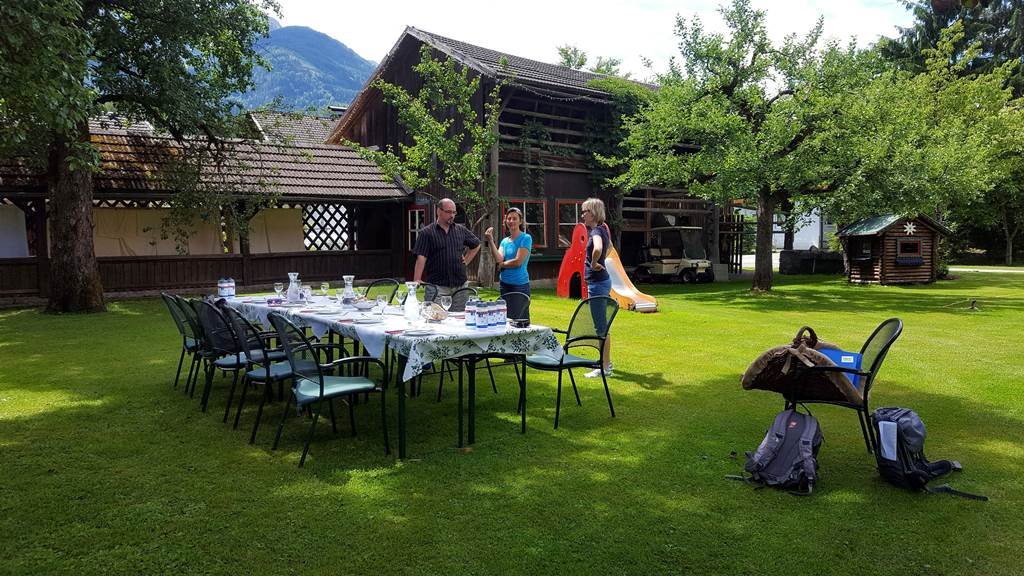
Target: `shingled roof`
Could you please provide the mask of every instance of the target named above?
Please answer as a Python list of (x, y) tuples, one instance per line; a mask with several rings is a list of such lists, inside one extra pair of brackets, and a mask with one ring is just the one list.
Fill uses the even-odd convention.
[(295, 113), (270, 111), (255, 111), (249, 113), (257, 129), (265, 140), (277, 143), (307, 145), (320, 145), (325, 143), (338, 119), (330, 117)]
[[(300, 201), (334, 201), (349, 200), (372, 201), (399, 200), (409, 197), (410, 191), (384, 175), (376, 165), (360, 157), (351, 148), (331, 145), (279, 145), (260, 143), (232, 142), (230, 159), (217, 169), (209, 168), (204, 171), (204, 179), (211, 183), (225, 183), (247, 185), (262, 182), (269, 188), (281, 194), (283, 200)], [(181, 147), (173, 138), (127, 134), (123, 131), (94, 132), (90, 139), (101, 155), (100, 170), (94, 177), (96, 199), (112, 198), (157, 199), (170, 197), (174, 192), (166, 170), (174, 156), (181, 153)], [(31, 169), (23, 160), (0, 159), (0, 194), (16, 196), (41, 196), (46, 192), (45, 176)]]
[(405, 33), (415, 37), (431, 45), (467, 66), (493, 78), (506, 78), (519, 82), (597, 96), (606, 97), (609, 93), (587, 86), (590, 81), (607, 77), (606, 75), (583, 71), (564, 66), (537, 61), (508, 54), (442, 36), (412, 27), (407, 27)]

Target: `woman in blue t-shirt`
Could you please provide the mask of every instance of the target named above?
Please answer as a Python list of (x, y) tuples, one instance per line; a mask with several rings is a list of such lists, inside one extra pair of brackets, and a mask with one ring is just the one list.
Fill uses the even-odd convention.
[[(504, 222), (509, 234), (496, 247), (493, 238), (493, 227), (487, 228), (484, 234), (489, 248), (500, 269), (500, 294), (504, 297), (507, 292), (521, 292), (528, 296), (531, 294), (527, 267), (532, 247), (532, 236), (525, 231), (525, 223), (521, 209), (511, 207), (506, 210)], [(517, 303), (509, 302), (508, 318), (529, 320), (529, 303), (518, 304), (526, 309), (512, 310)]]
[[(597, 198), (589, 198), (581, 204), (581, 216), (585, 225), (588, 229), (588, 239), (584, 274), (589, 298), (600, 296), (610, 296), (611, 286), (611, 278), (605, 267), (605, 259), (611, 245), (608, 228), (605, 224), (606, 213), (603, 201)], [(600, 377), (603, 371), (606, 377), (612, 375), (612, 366), (610, 354), (610, 337), (605, 337), (603, 354), (605, 365), (584, 375), (589, 378)], [(600, 334), (606, 332), (606, 308), (604, 302), (592, 302), (591, 311), (595, 327)]]

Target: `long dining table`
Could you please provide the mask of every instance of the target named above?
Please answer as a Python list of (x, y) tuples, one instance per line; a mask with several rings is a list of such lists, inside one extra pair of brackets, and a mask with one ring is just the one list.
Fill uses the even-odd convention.
[[(332, 333), (359, 343), (371, 357), (382, 359), (387, 367), (384, 378), (388, 388), (388, 373), (393, 372), (398, 405), (398, 448), (400, 460), (407, 457), (406, 385), (431, 365), (439, 365), (444, 360), (457, 360), (468, 364), (468, 444), (475, 443), (475, 366), (477, 361), (491, 355), (542, 355), (560, 359), (564, 351), (551, 328), (535, 324), (522, 328), (507, 325), (483, 329), (466, 326), (464, 318), (454, 314), (439, 322), (408, 321), (397, 305), (367, 311), (341, 306), (336, 300), (325, 297), (316, 297), (307, 302), (271, 305), (265, 297), (245, 297), (226, 301), (249, 320), (265, 325), (270, 311), (279, 312), (299, 326), (308, 328), (319, 341)], [(463, 447), (463, 397), (460, 377), (459, 400), (458, 446)], [(521, 430), (525, 433), (525, 373), (520, 382), (522, 398), (522, 419)], [(389, 350), (394, 352), (396, 361), (392, 366)]]

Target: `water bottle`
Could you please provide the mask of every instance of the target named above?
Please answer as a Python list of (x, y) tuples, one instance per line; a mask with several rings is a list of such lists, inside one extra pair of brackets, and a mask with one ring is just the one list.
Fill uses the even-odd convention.
[(491, 301), (488, 305), (488, 329), (494, 329), (497, 325), (497, 321), (498, 313), (497, 306), (496, 302)]
[(466, 304), (464, 310), (465, 322), (465, 326), (472, 329), (476, 327), (477, 305), (477, 299), (469, 299)]
[(486, 330), (489, 326), (490, 319), (489, 312), (489, 302), (480, 302), (477, 307), (478, 313), (477, 315), (476, 328)]
[(496, 325), (500, 327), (501, 326), (505, 326), (507, 323), (507, 304), (505, 300), (499, 298), (496, 302), (497, 314), (497, 318)]

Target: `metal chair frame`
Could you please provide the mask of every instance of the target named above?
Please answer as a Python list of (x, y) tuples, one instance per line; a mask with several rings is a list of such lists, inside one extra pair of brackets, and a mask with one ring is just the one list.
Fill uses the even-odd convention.
[[(884, 321), (877, 326), (862, 346), (860, 352), (863, 362), (867, 361), (870, 365), (866, 370), (837, 366), (817, 366), (805, 368), (809, 371), (835, 372), (860, 376), (862, 402), (858, 403), (839, 401), (809, 400), (798, 398), (786, 398), (785, 407), (790, 408), (798, 404), (829, 404), (848, 408), (856, 411), (868, 453), (876, 453), (879, 443), (877, 432), (871, 424), (869, 403), (874, 381), (891, 347), (901, 334), (903, 329), (903, 322), (898, 318), (891, 318)], [(872, 357), (867, 355), (878, 337), (883, 339)]]

